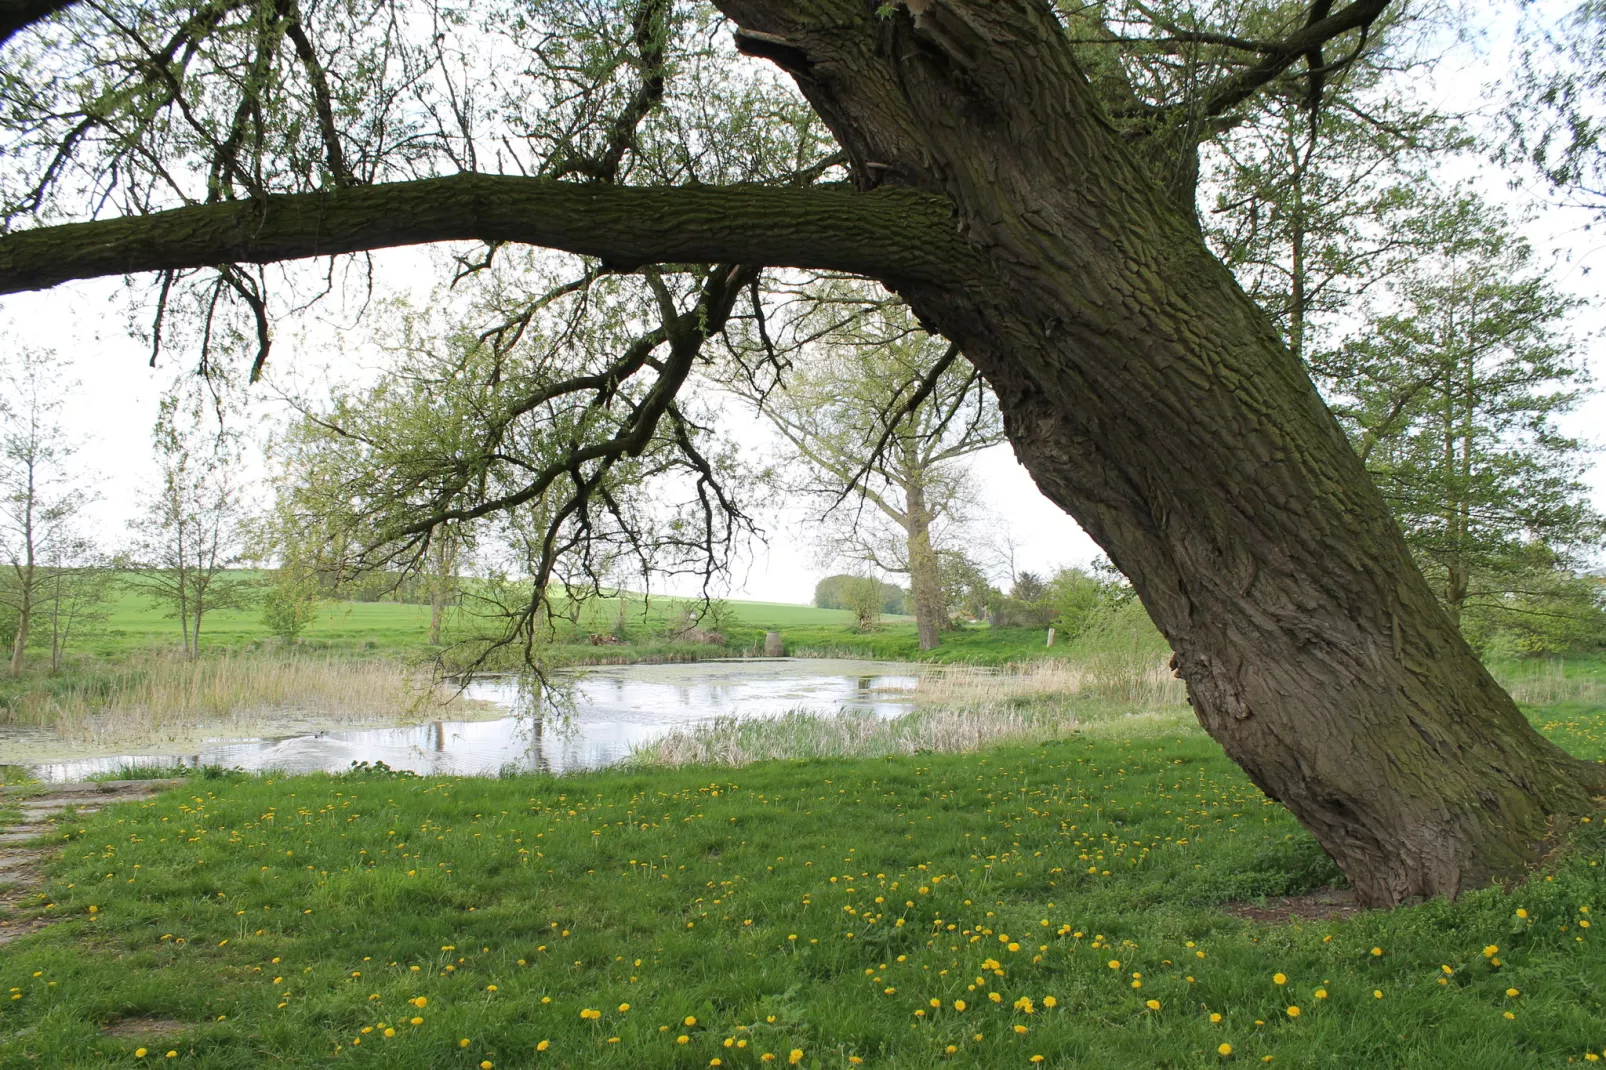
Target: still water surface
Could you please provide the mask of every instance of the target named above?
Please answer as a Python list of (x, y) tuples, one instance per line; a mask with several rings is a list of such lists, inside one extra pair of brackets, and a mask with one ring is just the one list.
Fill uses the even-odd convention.
[(34, 774), (46, 781), (70, 781), (132, 765), (214, 764), (251, 770), (272, 769), (290, 772), (339, 771), (358, 761), (377, 762), (426, 775), (490, 775), (505, 769), (558, 772), (609, 765), (673, 729), (724, 716), (775, 717), (795, 709), (827, 714), (848, 708), (890, 718), (911, 711), (918, 667), (909, 664), (829, 659), (746, 659), (685, 664), (611, 666), (581, 670), (576, 676), (574, 716), (564, 721), (542, 704), (532, 703), (511, 678), (485, 678), (468, 685), (466, 696), (502, 706), (508, 713), (499, 719), (431, 722), (410, 726), (334, 730), (311, 735), (206, 741), (181, 757), (131, 754), (34, 764)]

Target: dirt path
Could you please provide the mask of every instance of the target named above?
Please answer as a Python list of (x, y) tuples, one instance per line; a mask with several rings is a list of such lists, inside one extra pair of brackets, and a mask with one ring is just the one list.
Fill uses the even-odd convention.
[(7, 790), (4, 808), (19, 807), (22, 812), (20, 821), (0, 827), (0, 946), (44, 926), (49, 920), (35, 911), (38, 886), (44, 882), (42, 866), (56, 848), (41, 840), (55, 830), (59, 816), (70, 808), (75, 819), (95, 812), (112, 803), (146, 798), (187, 782), (182, 779), (162, 779), (58, 784)]

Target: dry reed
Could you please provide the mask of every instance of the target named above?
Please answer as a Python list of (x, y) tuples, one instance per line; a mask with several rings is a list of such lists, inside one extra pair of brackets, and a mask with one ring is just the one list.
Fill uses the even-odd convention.
[(762, 760), (909, 754), (923, 751), (968, 752), (996, 744), (1060, 738), (1079, 729), (1079, 719), (1068, 713), (1029, 712), (992, 709), (935, 709), (884, 720), (867, 711), (843, 710), (831, 716), (800, 710), (775, 718), (720, 718), (674, 732), (636, 751), (632, 757), (635, 764), (677, 767), (704, 764), (739, 766)]
[(1145, 652), (1131, 655), (1104, 654), (1082, 661), (1046, 660), (992, 670), (968, 668), (923, 673), (913, 693), (919, 702), (941, 705), (966, 704), (982, 705), (1089, 698), (1144, 707), (1163, 707), (1183, 704), (1186, 698), (1184, 684), (1161, 662)]
[(830, 715), (797, 709), (777, 718), (720, 718), (675, 731), (633, 753), (636, 764), (675, 766), (706, 764), (738, 766), (761, 760), (867, 756), (929, 752), (968, 752), (999, 744), (1033, 742), (1061, 738), (1074, 732), (1145, 735), (1185, 729), (1190, 721), (1183, 686), (1148, 650), (1104, 653), (1078, 662), (1047, 661), (995, 670), (971, 667), (923, 670), (913, 689), (888, 689), (911, 697), (919, 705), (912, 713), (885, 719), (866, 711), (845, 709)]
[(225, 653), (191, 660), (176, 655), (152, 654), (49, 692), (38, 688), (15, 696), (3, 714), (8, 723), (50, 728), (63, 738), (84, 741), (141, 741), (185, 739), (202, 733), (249, 732), (258, 728), (300, 723), (335, 724), (391, 722), (437, 715), (444, 704), (461, 709), (467, 703), (433, 681), (430, 674), (391, 660), (366, 660)]

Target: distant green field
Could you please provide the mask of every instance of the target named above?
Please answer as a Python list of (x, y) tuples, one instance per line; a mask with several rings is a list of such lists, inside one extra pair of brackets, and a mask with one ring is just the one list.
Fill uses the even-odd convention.
[[(916, 649), (913, 618), (889, 615), (880, 631), (864, 636), (855, 630), (851, 612), (771, 602), (729, 601), (725, 617), (705, 624), (728, 638), (727, 652), (740, 652), (762, 644), (764, 631), (781, 630), (789, 647), (848, 647), (872, 656), (899, 657)], [(417, 604), (341, 601), (322, 603), (300, 637), (300, 644), (311, 649), (357, 652), (420, 653), (426, 650), (430, 607)], [(113, 597), (107, 618), (74, 645), (78, 653), (109, 657), (180, 644), (179, 621), (137, 589), (122, 589)], [(624, 633), (628, 645), (605, 652), (623, 656), (631, 647), (660, 646), (666, 642), (665, 627), (692, 600), (652, 597), (645, 610), (639, 596), (627, 600)], [(204, 649), (240, 649), (272, 640), (257, 610), (215, 610), (204, 617), (201, 644)], [(619, 620), (619, 601), (613, 597), (589, 601), (577, 626), (559, 619), (555, 641), (563, 647), (588, 646), (590, 633), (614, 634)], [(460, 613), (455, 627), (465, 626)]]
[[(391, 603), (331, 602), (320, 606), (317, 616), (302, 635), (308, 643), (342, 647), (398, 649), (419, 646), (426, 640), (429, 612), (428, 606)], [(107, 620), (85, 638), (81, 649), (106, 656), (155, 647), (176, 646), (180, 641), (179, 621), (136, 591), (123, 591), (113, 600)], [(270, 638), (257, 610), (219, 610), (204, 616), (201, 646), (237, 648)]]

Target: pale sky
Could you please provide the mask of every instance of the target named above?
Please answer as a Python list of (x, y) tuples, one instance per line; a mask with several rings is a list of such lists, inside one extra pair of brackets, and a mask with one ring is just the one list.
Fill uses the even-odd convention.
[[(118, 547), (153, 472), (149, 435), (161, 391), (193, 356), (182, 352), (164, 353), (160, 368), (148, 368), (146, 347), (130, 335), (130, 293), (120, 278), (67, 284), (47, 292), (0, 297), (0, 345), (28, 344), (50, 348), (71, 361), (70, 375), (82, 384), (67, 406), (67, 423), (84, 444), (78, 458), (86, 471), (98, 473), (100, 498), (93, 508), (93, 523), (110, 550)], [(1018, 566), (1044, 572), (1065, 564), (1085, 564), (1099, 551), (1075, 523), (1042, 496), (1005, 444), (971, 458), (976, 484), (984, 494), (983, 512), (998, 518), (1016, 540)], [(1600, 278), (1606, 277), (1606, 241), (1587, 213), (1574, 209), (1551, 209), (1524, 227), (1537, 248), (1566, 253), (1554, 276), (1559, 287), (1596, 303), (1578, 316), (1577, 330), (1596, 378), (1606, 380), (1606, 359), (1600, 339), (1606, 328), (1599, 301)], [(784, 522), (769, 526), (770, 542), (753, 545), (750, 562), (729, 593), (732, 597), (803, 603), (811, 599), (815, 582), (828, 572), (797, 526)], [(331, 344), (345, 328), (332, 308), (298, 322), (277, 324), (272, 373), (302, 382), (317, 380), (326, 368), (343, 375), (353, 350)], [(1487, 85), (1506, 65), (1500, 33), (1494, 31), (1478, 46), (1462, 46), (1425, 88), (1444, 107), (1471, 112), (1491, 106)], [(399, 250), (374, 253), (376, 276), (385, 286), (422, 293), (445, 277), (439, 251)], [(1597, 443), (1606, 440), (1606, 396), (1597, 394), (1562, 422), (1565, 431)], [(1530, 192), (1507, 190), (1509, 177), (1478, 160), (1466, 162), (1466, 178), (1475, 179), (1486, 194), (1520, 205), (1536, 203)], [(767, 432), (757, 421), (743, 418), (727, 429), (757, 450), (764, 449)], [(1596, 465), (1589, 476), (1597, 506), (1606, 509), (1606, 466)], [(354, 342), (364, 327), (358, 326), (347, 338)]]

